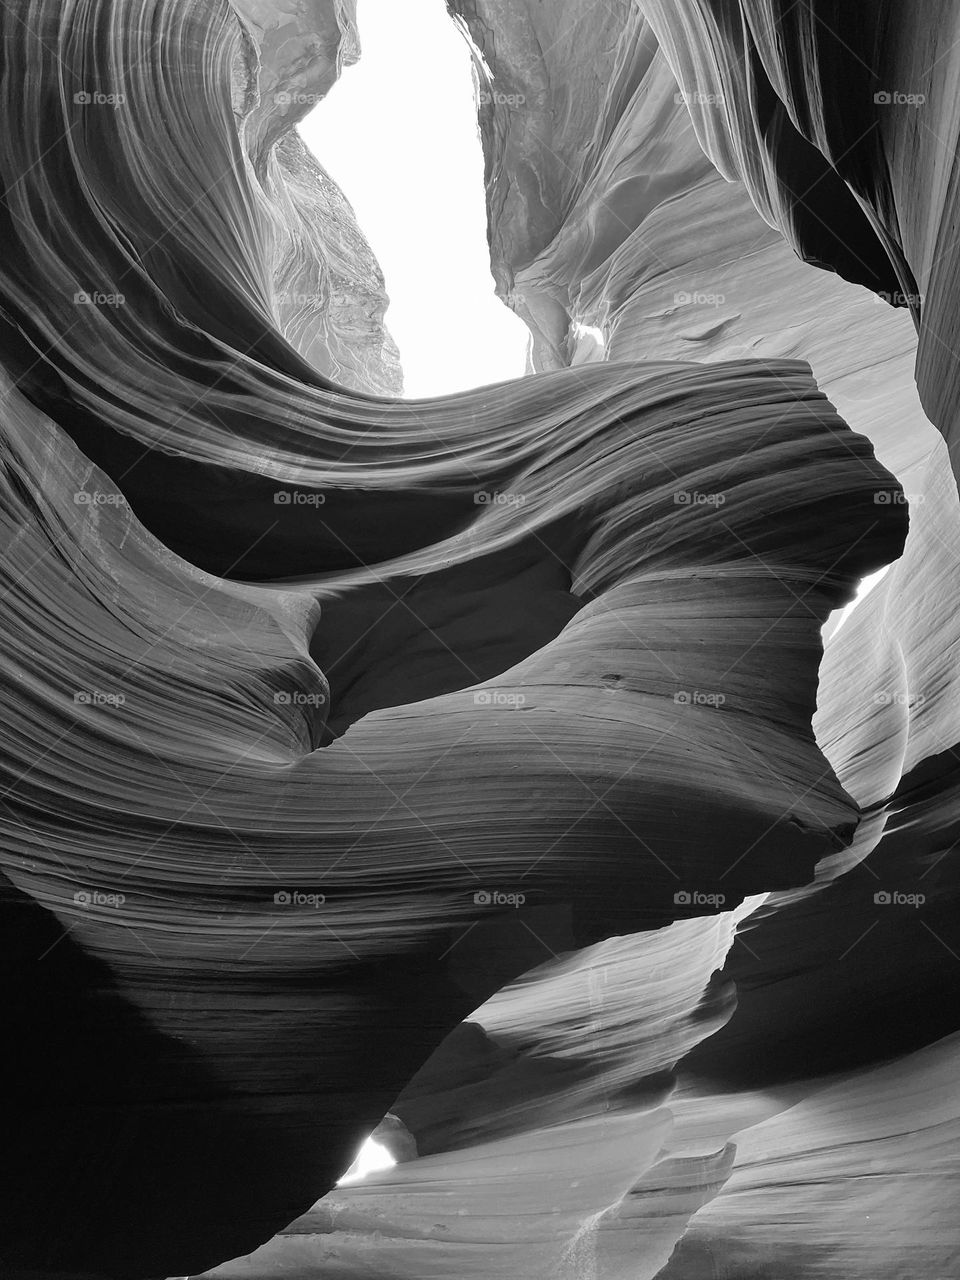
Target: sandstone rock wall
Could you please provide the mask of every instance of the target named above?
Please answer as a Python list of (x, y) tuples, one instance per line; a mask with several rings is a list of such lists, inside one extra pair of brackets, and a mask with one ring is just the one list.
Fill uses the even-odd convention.
[[(275, 96), (324, 92), (355, 51), (351, 9), (330, 3), (230, 8), (213, 0), (36, 0), (0, 16), (10, 71), (2, 80), (2, 361), (3, 855), (16, 1058), (4, 1259), (23, 1276), (96, 1276), (424, 1276), (851, 1275), (949, 1274), (958, 1253), (953, 1224), (957, 967), (952, 568), (960, 507), (942, 439), (920, 409), (911, 381), (916, 339), (907, 314), (876, 304), (915, 252), (897, 253), (819, 124), (799, 115), (772, 46), (754, 37), (753, 92), (732, 91), (739, 6), (453, 5), (478, 48), (494, 271), (504, 297), (531, 323), (538, 377), (413, 405), (379, 397), (397, 384), (378, 275), (346, 209), (289, 129), (304, 106)], [(406, 1127), (419, 1154), (371, 1184), (326, 1193), (388, 1110)], [(860, 275), (838, 249), (864, 222), (876, 230)], [(898, 562), (838, 630), (860, 578)], [(818, 188), (815, 201), (785, 198), (800, 173)]]

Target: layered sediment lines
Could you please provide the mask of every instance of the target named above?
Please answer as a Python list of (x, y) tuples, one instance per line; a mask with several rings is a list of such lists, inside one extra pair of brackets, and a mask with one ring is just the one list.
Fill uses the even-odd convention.
[[(908, 301), (897, 276), (858, 275), (835, 255), (810, 250), (757, 199), (765, 218), (782, 226), (803, 255), (880, 290), (873, 299), (851, 284), (803, 266), (751, 206), (756, 191), (721, 181), (695, 150), (708, 121), (745, 109), (747, 94), (696, 72), (672, 84), (639, 14), (600, 16), (596, 47), (571, 13), (565, 27), (557, 10), (524, 9), (507, 22), (489, 6), (463, 7), (470, 28), (504, 93), (500, 111), (483, 113), (494, 263), (504, 298), (534, 323), (536, 367), (645, 355), (713, 361), (749, 354), (803, 357), (849, 421), (872, 438), (880, 456), (903, 481), (912, 520), (904, 556), (838, 631), (831, 622), (815, 723), (819, 740), (842, 780), (868, 811), (851, 849), (819, 864), (815, 892), (773, 894), (742, 928), (724, 969), (738, 988), (738, 1012), (681, 1063), (674, 1139), (707, 1156), (729, 1140), (749, 1146), (751, 1125), (784, 1108), (768, 1091), (775, 1086), (789, 1104), (816, 1091), (829, 1072), (862, 1070), (897, 1053), (909, 1054), (955, 1030), (957, 885), (953, 859), (956, 720), (951, 591), (958, 523), (957, 495), (945, 448), (921, 411), (911, 380), (916, 342), (909, 320), (876, 303)], [(777, 1233), (792, 1204), (768, 1172), (768, 1183), (737, 1227), (716, 1225), (703, 1252), (678, 1251), (676, 1274), (714, 1274), (753, 1274), (898, 1274), (904, 1258), (895, 1233), (845, 1222), (820, 1239), (826, 1205), (816, 1188), (797, 1216), (787, 1263)], [(944, 1207), (956, 1191), (956, 1168), (948, 1159), (931, 1172), (931, 1240), (913, 1255), (921, 1274), (946, 1274), (960, 1251)], [(563, 101), (580, 75), (588, 98), (596, 84), (630, 84), (631, 93), (610, 93), (572, 167)], [(893, 1180), (924, 1146), (924, 1122), (911, 1093), (878, 1166)], [(562, 213), (539, 225), (517, 204), (523, 190), (563, 188)], [(846, 196), (798, 219), (860, 245), (845, 228)], [(851, 1144), (844, 1142), (829, 1170), (829, 1186), (857, 1187), (864, 1173)], [(676, 22), (669, 51), (677, 69), (693, 44)], [(516, 103), (525, 97), (541, 108), (536, 142)], [(649, 190), (653, 175), (662, 183), (650, 199), (617, 201), (621, 190)], [(907, 1057), (902, 1078), (917, 1070), (916, 1097), (926, 1090), (921, 1059)], [(525, 55), (532, 29), (542, 54), (532, 71)], [(566, 85), (552, 111), (541, 87)], [(822, 91), (831, 106), (841, 98), (837, 78)], [(540, 145), (547, 119), (552, 130), (549, 147)], [(722, 1080), (724, 1095), (712, 1093), (710, 1078)], [(903, 1206), (917, 1207), (905, 1183)], [(520, 194), (510, 175), (525, 174)], [(816, 1155), (806, 1176), (816, 1182)]]
[(854, 7), (828, 0), (792, 5), (782, 0), (644, 0), (643, 6), (684, 89), (691, 93), (691, 116), (704, 149), (726, 176), (741, 178), (755, 204), (803, 256), (882, 293), (892, 304), (910, 308), (918, 327), (917, 382), (926, 413), (947, 438), (956, 475), (955, 416), (958, 370), (954, 297), (957, 249), (955, 232), (958, 122), (954, 108), (960, 16), (955, 5), (934, 0), (917, 5), (877, 2)]
[[(615, 930), (673, 919), (676, 892), (690, 884), (728, 898), (807, 882), (818, 860), (849, 842), (858, 816), (810, 734), (821, 623), (855, 578), (899, 547), (903, 508), (889, 506), (877, 530), (872, 497), (895, 483), (795, 366), (662, 367), (646, 371), (647, 423), (639, 400), (607, 442), (568, 448), (527, 485), (532, 528), (542, 494), (560, 516), (565, 482), (587, 499), (596, 467), (596, 514), (582, 514), (567, 591), (572, 615), (556, 636), (484, 686), (460, 671), (458, 688), (404, 706), (392, 663), (380, 705), (332, 740), (323, 738), (328, 706), (337, 714), (336, 663), (326, 677), (309, 654), (352, 591), (317, 608), (315, 589), (271, 589), (219, 580), (170, 555), (138, 522), (112, 481), (83, 460), (72, 441), (10, 388), (4, 402), (8, 457), (5, 589), (19, 604), (7, 623), (6, 812), (10, 881), (58, 921), (71, 946), (104, 966), (95, 990), (78, 994), (85, 1020), (84, 1057), (117, 1033), (103, 1002), (131, 1005), (151, 1027), (125, 1044), (136, 1064), (119, 1087), (123, 1098), (76, 1096), (69, 1117), (24, 1114), (24, 1145), (47, 1133), (51, 1164), (68, 1176), (95, 1115), (101, 1142), (115, 1152), (114, 1125), (129, 1133), (131, 1104), (140, 1116), (128, 1157), (112, 1155), (108, 1186), (121, 1186), (130, 1235), (89, 1233), (96, 1214), (116, 1211), (96, 1177), (71, 1190), (76, 1236), (64, 1222), (58, 1245), (109, 1268), (144, 1269), (153, 1249), (173, 1274), (205, 1250), (237, 1253), (282, 1224), (284, 1197), (310, 1199), (345, 1166), (364, 1126), (371, 1129), (439, 1038), (530, 961), (500, 938), (498, 965), (456, 943), (471, 925), (517, 908), (566, 908), (557, 946), (573, 947)], [(406, 589), (436, 577), (482, 629), (503, 622), (497, 588), (448, 565), (453, 553), (442, 545), (415, 568), (376, 566), (402, 609)], [(808, 544), (797, 545), (794, 523), (764, 509), (772, 449), (795, 502), (799, 477), (808, 474)], [(703, 442), (699, 475), (726, 499), (722, 509), (676, 503), (673, 465), (695, 437)], [(499, 573), (526, 566), (523, 539), (552, 555), (523, 525), (500, 531)], [(28, 1204), (18, 1203), (18, 1231), (36, 1232)], [(183, 1217), (198, 1200), (205, 1206), (194, 1237)], [(701, 703), (699, 690), (723, 686), (724, 704)], [(630, 468), (638, 461), (667, 475), (639, 474), (631, 495)], [(604, 477), (616, 479), (613, 508), (603, 509)], [(766, 761), (745, 786), (740, 760)], [(47, 1078), (29, 1056), (30, 1093)], [(249, 1177), (236, 1171), (236, 1145), (243, 1141)]]
[[(290, 129), (357, 51), (350, 4), (229, 6), (209, 0), (37, 0), (0, 16), (5, 41), (2, 296), (3, 849), (18, 1061), (4, 1258), (21, 1274), (114, 1277), (173, 1275), (633, 1276), (772, 1266), (781, 1155), (805, 1187), (795, 1274), (885, 1274), (834, 1214), (818, 1250), (820, 1130), (848, 1122), (829, 1167), (855, 1212), (866, 1144), (876, 1140), (887, 1205), (897, 1168), (935, 1162), (936, 1205), (947, 1203), (955, 1171), (928, 1131), (957, 1121), (951, 1093), (929, 1102), (955, 1055), (950, 1009), (954, 706), (947, 590), (959, 513), (943, 445), (911, 393), (912, 327), (855, 287), (802, 264), (753, 207), (754, 189), (719, 178), (648, 20), (624, 4), (584, 24), (569, 5), (462, 8), (495, 85), (483, 118), (495, 275), (533, 331), (536, 377), (434, 401), (401, 403), (380, 275), (346, 205)], [(419, 1153), (377, 1182), (326, 1193), (388, 1110)], [(902, 555), (902, 560), (823, 647), (821, 631), (863, 577)], [(940, 1227), (922, 1263), (932, 1278), (955, 1244)], [(912, 892), (929, 869), (923, 912), (873, 895)], [(900, 1129), (876, 1115), (901, 1091)], [(887, 1024), (853, 1017), (889, 1001)]]

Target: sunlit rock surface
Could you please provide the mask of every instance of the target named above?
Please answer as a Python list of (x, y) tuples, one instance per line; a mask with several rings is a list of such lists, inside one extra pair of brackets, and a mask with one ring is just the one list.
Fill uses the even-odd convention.
[(239, 135), (255, 170), (254, 196), (265, 205), (273, 240), (271, 265), (277, 325), (286, 339), (323, 374), (349, 389), (397, 396), (403, 389), (398, 350), (383, 321), (388, 303), (382, 273), (342, 191), (303, 144), (294, 126), (333, 86), (343, 67), (357, 61), (359, 46), (353, 0), (301, 0), (291, 5), (279, 5), (270, 0), (246, 0), (236, 6), (246, 36), (235, 53), (232, 75), (232, 94)]
[(286, 338), (320, 373), (350, 389), (384, 395), (398, 395), (403, 391), (398, 349), (383, 321), (388, 302), (381, 272), (351, 208), (337, 184), (308, 151), (295, 130), (285, 134), (268, 155), (262, 190), (270, 195), (277, 224), (273, 277), (279, 328)]
[[(922, 241), (877, 232), (856, 270), (843, 249), (878, 221), (845, 167), (790, 101), (815, 75), (800, 55), (825, 12), (800, 4), (788, 88), (771, 48), (735, 68), (752, 16), (737, 5), (453, 4), (476, 47), (494, 270), (502, 295), (532, 326), (534, 378), (435, 401), (402, 404), (379, 272), (345, 201), (292, 129), (358, 51), (351, 4), (177, 0), (36, 0), (0, 12), (4, 40), (2, 301), (3, 902), (11, 1042), (3, 1265), (19, 1277), (588, 1277), (948, 1277), (957, 1273), (957, 961), (955, 579), (959, 506), (946, 448), (912, 386), (917, 336), (906, 311), (882, 305)], [(386, 1114), (398, 1165), (363, 1182), (331, 1189)], [(948, 177), (930, 161), (942, 187), (908, 186), (916, 228), (951, 209)], [(840, 57), (815, 63), (822, 99), (852, 84)], [(837, 626), (859, 580), (895, 561), (878, 586)], [(921, 388), (933, 423), (950, 433), (922, 371), (931, 340), (921, 320)], [(948, 12), (933, 25), (950, 68)], [(787, 198), (800, 174), (817, 198)]]

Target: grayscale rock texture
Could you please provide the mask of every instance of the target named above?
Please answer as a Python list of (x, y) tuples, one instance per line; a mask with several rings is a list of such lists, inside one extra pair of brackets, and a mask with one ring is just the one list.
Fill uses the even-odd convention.
[[(3, 1272), (23, 1280), (321, 1280), (708, 1280), (946, 1280), (960, 1274), (960, 867), (956, 430), (960, 5), (826, 0), (447, 0), (475, 54), (493, 272), (501, 296), (531, 327), (529, 377), (430, 401), (404, 402), (381, 274), (344, 196), (300, 141), (295, 125), (360, 54), (351, 0), (24, 0), (0, 8), (4, 70), (0, 83), (0, 583), (2, 908), (8, 1043)], [(335, 1185), (374, 1129), (399, 1163), (359, 1184)], [(849, 612), (859, 581), (888, 565), (884, 578)]]

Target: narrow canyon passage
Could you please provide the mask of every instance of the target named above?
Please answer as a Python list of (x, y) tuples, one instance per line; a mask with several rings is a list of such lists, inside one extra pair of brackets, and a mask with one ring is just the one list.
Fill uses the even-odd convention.
[(10, 1037), (3, 1272), (21, 1280), (449, 1279), (946, 1278), (957, 1270), (958, 995), (956, 566), (960, 513), (953, 449), (958, 6), (721, 0), (425, 4), (418, 14), (375, 0), (27, 0), (1, 9), (0, 220), (0, 668), (0, 906)]

